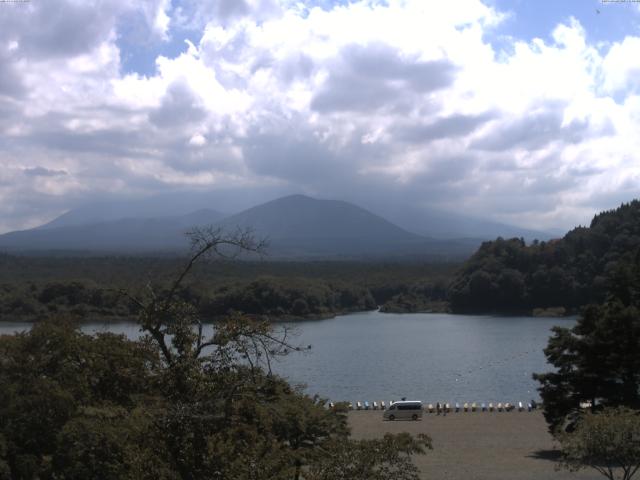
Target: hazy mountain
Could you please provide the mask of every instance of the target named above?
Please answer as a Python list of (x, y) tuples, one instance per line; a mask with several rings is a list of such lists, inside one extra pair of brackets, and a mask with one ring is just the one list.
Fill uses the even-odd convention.
[(446, 212), (418, 206), (398, 204), (394, 202), (379, 203), (372, 208), (376, 212), (402, 228), (420, 235), (439, 239), (462, 238), (473, 238), (481, 240), (492, 240), (498, 237), (509, 238), (523, 238), (529, 242), (535, 239), (544, 240), (560, 237), (565, 233), (561, 231), (541, 231), (519, 227), (489, 220), (477, 218), (454, 212)]
[[(158, 218), (183, 216), (200, 209), (211, 207), (233, 213), (263, 202), (274, 195), (267, 192), (257, 197), (246, 198), (243, 202), (234, 201), (223, 192), (178, 192), (145, 198), (96, 202), (73, 209), (39, 228), (52, 228), (77, 225), (86, 225), (119, 220), (126, 218)], [(405, 230), (423, 236), (440, 239), (465, 238), (484, 240), (491, 240), (500, 236), (504, 238), (523, 237), (529, 241), (535, 238), (542, 240), (563, 236), (564, 231), (543, 232), (472, 217), (456, 212), (445, 212), (411, 204), (405, 204), (402, 198), (386, 198), (373, 203), (370, 199), (364, 205), (366, 209), (379, 215)]]
[(346, 256), (353, 257), (380, 256), (392, 256), (469, 253), (474, 249), (466, 242), (444, 242), (432, 240), (407, 231), (372, 213), (348, 202), (332, 200), (320, 200), (301, 195), (291, 195), (249, 209), (225, 219), (220, 223), (227, 229), (252, 227), (258, 237), (268, 237), (270, 245), (269, 252), (275, 256)]
[(262, 204), (226, 218), (220, 224), (231, 227), (253, 227), (257, 233), (267, 235), (273, 240), (285, 239), (330, 238), (358, 238), (369, 237), (381, 242), (396, 241), (412, 241), (419, 240), (420, 236), (408, 232), (380, 217), (360, 207), (343, 201), (314, 199), (303, 195), (291, 195)]
[(176, 218), (189, 215), (200, 210), (207, 210), (216, 214), (217, 220), (226, 215), (208, 207), (210, 205), (217, 205), (218, 203), (209, 201), (204, 195), (187, 192), (182, 194), (159, 195), (147, 198), (94, 202), (71, 210), (37, 228), (44, 229), (72, 226), (89, 225), (126, 219), (158, 219), (170, 217)]
[[(219, 212), (204, 209), (185, 215), (160, 218), (130, 218), (86, 224), (62, 226), (54, 225), (64, 224), (68, 217), (64, 218), (59, 222), (55, 221), (44, 227), (0, 235), (0, 246), (14, 250), (68, 250), (91, 251), (146, 251), (173, 250), (187, 246), (185, 231), (196, 225), (206, 225), (218, 222), (222, 216)], [(80, 217), (72, 217), (76, 222)]]
[(262, 204), (221, 220), (219, 212), (202, 210), (185, 215), (159, 218), (128, 218), (90, 223), (85, 212), (71, 212), (40, 228), (0, 235), (0, 247), (15, 250), (72, 250), (95, 251), (153, 251), (182, 249), (187, 245), (184, 233), (190, 226), (216, 224), (229, 230), (252, 227), (258, 237), (267, 237), (270, 243), (269, 254), (275, 258), (337, 258), (394, 257), (443, 255), (460, 257), (471, 254), (478, 245), (478, 241), (446, 241), (430, 239), (411, 233), (376, 215), (355, 205), (341, 201), (313, 199), (302, 195), (292, 195)]

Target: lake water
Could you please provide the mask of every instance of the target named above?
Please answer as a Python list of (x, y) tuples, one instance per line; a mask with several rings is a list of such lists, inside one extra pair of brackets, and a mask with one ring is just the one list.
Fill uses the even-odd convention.
[[(364, 312), (318, 321), (290, 322), (285, 325), (297, 332), (294, 343), (313, 346), (310, 351), (284, 357), (272, 366), (274, 370), (294, 383), (305, 383), (309, 394), (317, 393), (334, 401), (396, 400), (403, 397), (431, 402), (524, 402), (539, 397), (536, 390), (538, 384), (530, 378), (532, 373), (550, 370), (542, 351), (554, 325), (571, 327), (576, 319), (436, 314), (385, 314), (377, 312)], [(130, 323), (112, 324), (88, 323), (81, 328), (88, 333), (107, 330), (137, 338), (139, 334), (137, 325)], [(0, 323), (0, 333), (10, 333), (30, 328), (26, 323)]]

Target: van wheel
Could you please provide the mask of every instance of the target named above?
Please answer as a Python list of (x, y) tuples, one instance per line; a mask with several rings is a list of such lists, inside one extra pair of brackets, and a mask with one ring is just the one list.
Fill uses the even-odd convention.
[(388, 416), (390, 417), (388, 417), (390, 421), (394, 421), (395, 420), (395, 416), (392, 414), (390, 415)]
[(412, 420), (416, 421), (418, 419), (418, 415), (417, 414), (413, 414), (412, 416)]

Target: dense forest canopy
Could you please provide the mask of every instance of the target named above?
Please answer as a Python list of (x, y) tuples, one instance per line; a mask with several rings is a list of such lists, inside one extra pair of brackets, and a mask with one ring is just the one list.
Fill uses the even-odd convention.
[(640, 201), (635, 200), (614, 210), (602, 212), (594, 217), (589, 227), (578, 227), (570, 231), (561, 239), (544, 242), (535, 241), (527, 246), (522, 239), (501, 239), (484, 243), (476, 253), (466, 262), (453, 281), (449, 289), (450, 304), (454, 311), (529, 311), (536, 308), (562, 307), (571, 312), (584, 305), (603, 301), (613, 273), (620, 264), (629, 261), (631, 255), (640, 245)]
[[(375, 309), (377, 305), (398, 305), (398, 301), (435, 294), (441, 301), (445, 299), (448, 282), (458, 265), (440, 263), (430, 264), (346, 262), (271, 262), (250, 261), (234, 262), (217, 260), (201, 262), (185, 282), (180, 292), (183, 298), (193, 303), (206, 318), (213, 319), (234, 310), (256, 315), (266, 315), (275, 319), (302, 318), (320, 318), (348, 312)], [(0, 255), (0, 320), (34, 320), (52, 313), (78, 315), (85, 319), (115, 320), (134, 317), (137, 307), (118, 293), (122, 290), (137, 292), (169, 280), (182, 262), (178, 257), (27, 257)]]

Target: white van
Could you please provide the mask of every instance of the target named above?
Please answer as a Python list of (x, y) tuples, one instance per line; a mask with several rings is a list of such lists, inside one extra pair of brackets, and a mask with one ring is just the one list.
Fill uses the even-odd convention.
[(394, 402), (383, 414), (383, 419), (392, 421), (396, 419), (408, 419), (417, 420), (422, 418), (423, 414), (423, 406), (421, 401), (403, 401)]

